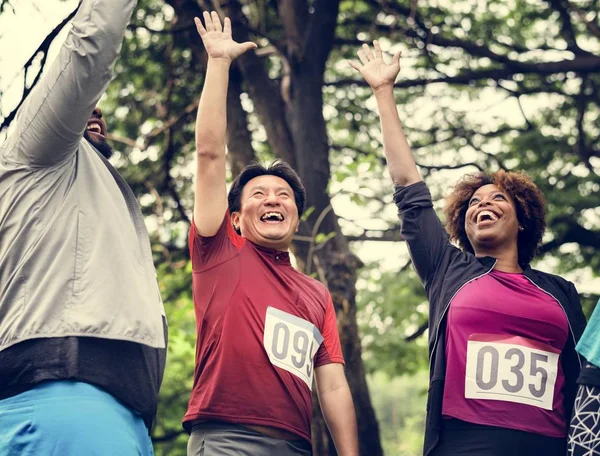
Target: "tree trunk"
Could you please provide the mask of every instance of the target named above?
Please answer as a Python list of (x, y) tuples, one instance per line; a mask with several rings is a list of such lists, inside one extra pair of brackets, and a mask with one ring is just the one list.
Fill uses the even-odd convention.
[[(339, 0), (318, 0), (313, 3), (314, 13), (309, 15), (307, 0), (290, 0), (290, 3), (281, 2), (280, 16), (294, 14), (309, 18), (308, 25), (289, 17), (282, 18), (288, 38), (287, 54), (281, 57), (289, 72), (284, 79), (286, 83), (281, 85), (269, 78), (263, 61), (253, 52), (247, 53), (238, 59), (236, 68), (232, 69), (230, 89), (228, 99), (228, 132), (229, 160), (235, 175), (247, 161), (254, 157), (247, 128), (247, 119), (239, 101), (243, 83), (253, 102), (258, 116), (267, 133), (269, 143), (277, 156), (286, 161), (297, 170), (307, 190), (307, 207), (313, 207), (314, 211), (300, 227), (300, 235), (312, 237), (319, 233), (336, 233), (325, 245), (315, 249), (314, 242), (296, 242), (292, 247), (301, 268), (307, 275), (317, 271), (319, 279), (328, 286), (336, 310), (342, 348), (346, 363), (346, 374), (355, 404), (361, 456), (378, 456), (383, 454), (379, 438), (379, 427), (370, 401), (361, 354), (361, 348), (356, 319), (356, 278), (361, 262), (350, 250), (348, 242), (341, 232), (327, 189), (330, 178), (328, 141), (325, 121), (322, 114), (322, 90), (325, 65), (334, 39)], [(336, 455), (335, 449), (315, 397), (313, 402), (314, 416), (312, 431), (314, 456)], [(248, 41), (247, 23), (239, 0), (223, 2), (222, 9), (232, 20), (234, 38), (238, 41)], [(191, 23), (192, 16), (201, 16), (201, 11), (195, 3), (182, 0), (167, 0), (175, 10), (180, 23)], [(191, 35), (188, 40), (193, 52), (201, 58), (201, 40)]]

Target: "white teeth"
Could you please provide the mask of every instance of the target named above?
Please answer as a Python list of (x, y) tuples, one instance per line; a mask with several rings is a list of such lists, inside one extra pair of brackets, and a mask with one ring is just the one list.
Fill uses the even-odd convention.
[(262, 215), (261, 220), (265, 220), (274, 218), (280, 221), (283, 221), (283, 217), (281, 213), (275, 212), (269, 212)]
[(477, 218), (477, 223), (480, 223), (485, 215), (486, 216), (487, 216), (493, 220), (493, 221), (498, 220), (498, 217), (493, 212), (486, 210), (482, 210), (484, 211), (479, 212)]
[(101, 134), (102, 133), (102, 129), (101, 128), (98, 124), (95, 123), (87, 125), (87, 130), (89, 131), (93, 131)]

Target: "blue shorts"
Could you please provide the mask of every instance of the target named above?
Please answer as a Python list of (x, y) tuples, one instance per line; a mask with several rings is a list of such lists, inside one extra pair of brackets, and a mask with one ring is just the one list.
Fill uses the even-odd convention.
[(28, 391), (0, 401), (0, 456), (140, 456), (150, 456), (154, 455), (148, 431), (141, 417), (103, 390), (90, 384), (72, 381), (48, 381), (40, 384)]

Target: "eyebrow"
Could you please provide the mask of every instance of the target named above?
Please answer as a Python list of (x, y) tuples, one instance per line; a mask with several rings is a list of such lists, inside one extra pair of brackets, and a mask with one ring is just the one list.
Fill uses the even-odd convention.
[[(490, 193), (494, 195), (498, 194), (501, 194), (505, 196), (507, 196), (507, 193), (502, 190), (499, 189), (492, 192)], [(470, 200), (474, 198), (475, 197), (481, 197), (481, 194), (479, 193), (475, 193), (468, 199)]]
[[(266, 190), (266, 187), (259, 185), (260, 186), (256, 186), (250, 187), (250, 191), (260, 190), (262, 191)], [(277, 187), (273, 190), (278, 191), (285, 191), (290, 192), (291, 190), (286, 187)]]

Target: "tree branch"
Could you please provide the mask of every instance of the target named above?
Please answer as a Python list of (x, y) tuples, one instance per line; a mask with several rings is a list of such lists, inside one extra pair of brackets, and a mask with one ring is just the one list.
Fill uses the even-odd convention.
[[(29, 94), (37, 84), (42, 75), (48, 55), (48, 51), (52, 43), (57, 36), (78, 11), (80, 4), (50, 32), (39, 46), (25, 63), (24, 66), (24, 89), (21, 99), (16, 107), (5, 117), (0, 125), (0, 131), (1, 131), (8, 127), (14, 119), (17, 113)], [(34, 80), (28, 88), (27, 81), (28, 72), (34, 60), (41, 53), (42, 55), (39, 72), (37, 74)]]
[(403, 339), (407, 342), (413, 341), (419, 337), (427, 330), (429, 326), (429, 322), (427, 321), (421, 325), (414, 333), (404, 338), (406, 339)]
[[(431, 84), (444, 83), (462, 85), (468, 85), (474, 82), (491, 79), (496, 80), (504, 80), (509, 79), (518, 74), (528, 75), (527, 74), (543, 76), (568, 72), (591, 73), (599, 72), (600, 66), (600, 56), (584, 56), (569, 60), (565, 60), (552, 62), (524, 63), (519, 70), (508, 68), (500, 68), (466, 71), (454, 76), (444, 76), (433, 78), (425, 78), (401, 81), (395, 84), (395, 88), (404, 88), (425, 86)], [(367, 81), (356, 79), (344, 78), (338, 80), (324, 83), (328, 86), (341, 87), (351, 85), (362, 87), (368, 87)]]
[(546, 243), (541, 246), (538, 253), (540, 256), (553, 251), (560, 247), (561, 245), (572, 242), (584, 247), (590, 247), (597, 250), (600, 250), (600, 231), (587, 229), (575, 222), (567, 222), (569, 225), (568, 229), (564, 232), (556, 236), (553, 240)]

